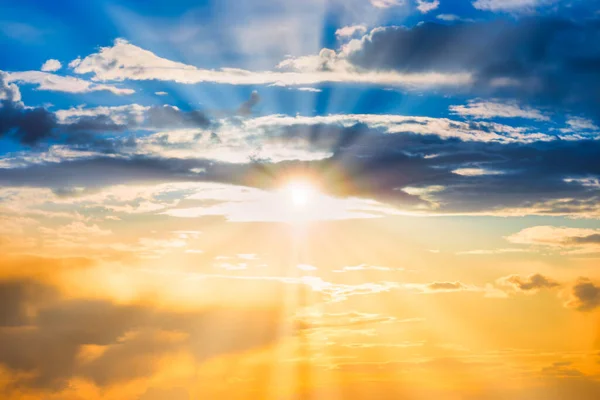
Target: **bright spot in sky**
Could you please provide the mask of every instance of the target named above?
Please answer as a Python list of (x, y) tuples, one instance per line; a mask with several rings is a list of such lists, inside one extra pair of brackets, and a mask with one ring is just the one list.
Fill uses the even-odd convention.
[(289, 196), (289, 198), (292, 204), (297, 207), (305, 207), (310, 203), (313, 198), (315, 194), (315, 190), (313, 186), (306, 182), (296, 181), (298, 182), (293, 182), (287, 185), (286, 190)]

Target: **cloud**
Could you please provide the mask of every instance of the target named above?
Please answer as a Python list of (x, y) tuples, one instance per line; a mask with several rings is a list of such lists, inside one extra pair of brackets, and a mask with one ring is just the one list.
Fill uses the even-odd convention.
[(480, 168), (460, 168), (458, 169), (452, 171), (452, 172), (459, 175), (464, 176), (473, 176), (494, 175), (498, 175), (503, 173), (499, 171), (488, 170)]
[(367, 27), (364, 25), (350, 25), (352, 26), (347, 26), (340, 28), (336, 30), (335, 34), (338, 39), (350, 38), (356, 35), (361, 35), (367, 32)]
[(309, 92), (318, 93), (322, 92), (322, 90), (317, 88), (307, 87), (300, 87), (296, 89), (299, 91)]
[(596, 131), (600, 129), (594, 122), (586, 118), (576, 117), (571, 117), (567, 119), (567, 124), (572, 132), (573, 131), (592, 130)]
[(250, 98), (241, 105), (238, 110), (238, 114), (244, 116), (248, 116), (252, 114), (253, 109), (260, 101), (260, 96), (256, 90), (251, 93)]
[(510, 242), (520, 244), (530, 244), (547, 246), (564, 247), (583, 245), (600, 245), (600, 230), (596, 229), (559, 227), (547, 226), (536, 226), (521, 230), (521, 231), (505, 238)]
[(570, 299), (567, 301), (566, 306), (581, 311), (591, 311), (600, 306), (600, 287), (587, 278), (581, 278), (571, 287), (570, 294)]
[(370, 0), (371, 4), (376, 7), (379, 8), (387, 8), (404, 5), (404, 0)]
[[(53, 137), (56, 126), (56, 120), (53, 114), (42, 108), (25, 108), (21, 103), (8, 100), (0, 100), (0, 137), (9, 137), (25, 145), (34, 145), (41, 141)], [(15, 97), (14, 92), (11, 96)]]
[(599, 46), (595, 38), (600, 28), (594, 21), (577, 23), (557, 18), (531, 17), (511, 22), (504, 20), (450, 24), (425, 23), (410, 28), (393, 26), (376, 28), (360, 40), (351, 41), (343, 50), (344, 57), (352, 66), (374, 72), (393, 71), (405, 73), (423, 73), (427, 71), (449, 74), (469, 71), (472, 77), (471, 85), (465, 85), (464, 89), (474, 95), (494, 96), (528, 104), (535, 103), (563, 111), (573, 109), (598, 118), (599, 100), (594, 89), (600, 82), (595, 62)]
[(482, 10), (494, 11), (495, 12), (502, 11), (506, 12), (523, 11), (530, 11), (538, 7), (556, 3), (560, 0), (476, 0), (472, 3), (474, 8)]
[(53, 72), (57, 71), (62, 68), (62, 64), (58, 60), (54, 59), (49, 59), (42, 65), (41, 70), (41, 71), (48, 72)]
[(543, 275), (537, 273), (527, 276), (529, 277), (522, 277), (518, 275), (512, 275), (498, 279), (497, 283), (501, 286), (508, 287), (519, 292), (536, 292), (542, 289), (551, 289), (559, 287), (561, 284)]
[[(225, 354), (231, 354), (266, 345), (277, 340), (279, 319), (277, 310), (244, 310), (240, 309), (192, 311), (182, 312), (156, 309), (145, 305), (118, 304), (105, 300), (65, 299), (53, 287), (28, 281), (1, 281), (0, 288), (0, 324), (14, 328), (0, 330), (0, 363), (14, 374), (14, 383), (23, 387), (57, 390), (65, 388), (72, 379), (83, 378), (103, 387), (152, 375), (161, 357), (181, 351), (188, 352), (198, 363)], [(104, 350), (91, 360), (81, 356), (82, 349), (91, 346), (100, 347)]]
[[(275, 179), (291, 169), (300, 168), (317, 176), (328, 196), (370, 199), (390, 206), (397, 212), (424, 214), (517, 215), (563, 215), (589, 218), (600, 214), (600, 207), (597, 203), (598, 187), (590, 177), (600, 174), (597, 161), (600, 142), (573, 135), (573, 140), (561, 140), (555, 135), (539, 132), (526, 125), (514, 126), (488, 122), (460, 121), (444, 118), (355, 114), (306, 117), (300, 116), (271, 115), (253, 118), (227, 117), (212, 121), (199, 110), (183, 111), (170, 106), (131, 106), (78, 108), (56, 111), (58, 122), (47, 138), (61, 143), (31, 152), (16, 152), (0, 159), (0, 183), (9, 186), (63, 187), (60, 176), (69, 176), (70, 186), (101, 187), (108, 185), (149, 182), (211, 181), (270, 190), (280, 184)], [(208, 210), (201, 208), (192, 213), (199, 216), (207, 212), (223, 214), (223, 206)], [(121, 133), (132, 129), (146, 131), (135, 136)], [(365, 210), (370, 206), (364, 202), (360, 209)], [(101, 133), (108, 129), (115, 129), (110, 133)]]
[(438, 0), (429, 1), (423, 0), (416, 0), (417, 2), (417, 8), (420, 12), (425, 14), (438, 8), (440, 4)]
[(465, 22), (474, 22), (474, 20), (472, 19), (464, 18), (454, 14), (440, 14), (436, 16), (437, 19), (448, 22), (462, 21)]
[(531, 119), (541, 121), (550, 121), (550, 117), (537, 110), (530, 107), (523, 107), (514, 102), (509, 103), (503, 102), (475, 100), (470, 100), (467, 105), (456, 105), (448, 107), (452, 113), (467, 117), (472, 117), (476, 119), (509, 118), (518, 118)]
[(92, 83), (82, 79), (71, 76), (62, 76), (40, 71), (25, 71), (23, 72), (14, 72), (8, 73), (5, 79), (9, 82), (14, 82), (37, 85), (37, 89), (42, 90), (63, 92), (70, 93), (86, 93), (100, 91), (108, 91), (117, 95), (128, 95), (134, 93), (134, 89), (120, 88), (112, 85)]
[[(231, 68), (223, 68), (219, 70), (209, 70), (162, 58), (149, 51), (134, 45), (123, 39), (117, 39), (112, 47), (102, 47), (98, 53), (87, 56), (75, 65), (74, 72), (81, 74), (93, 74), (92, 81), (151, 80), (171, 81), (188, 84), (204, 82), (239, 85), (247, 85), (274, 84), (280, 86), (312, 85), (324, 82), (346, 82), (401, 86), (410, 88), (419, 87), (451, 86), (465, 85), (471, 77), (467, 73), (451, 74), (441, 74), (434, 72), (408, 74), (396, 72), (389, 73), (363, 72), (353, 69), (343, 69), (344, 63), (336, 63), (336, 70), (323, 68), (323, 63), (327, 61), (325, 55), (332, 54), (333, 50), (323, 49), (320, 56), (310, 56), (310, 63), (306, 58), (290, 59), (281, 63), (280, 68), (288, 67), (296, 69), (288, 72), (272, 71), (253, 71)], [(318, 57), (326, 59), (317, 61), (321, 67), (301, 70), (297, 68), (300, 64), (310, 64)]]
[(10, 103), (17, 103), (21, 101), (21, 96), (20, 91), (17, 85), (11, 84), (8, 80), (8, 74), (0, 70), (0, 101), (6, 101)]
[(457, 291), (466, 290), (468, 289), (466, 285), (465, 285), (460, 282), (434, 282), (427, 285), (426, 288), (431, 291)]

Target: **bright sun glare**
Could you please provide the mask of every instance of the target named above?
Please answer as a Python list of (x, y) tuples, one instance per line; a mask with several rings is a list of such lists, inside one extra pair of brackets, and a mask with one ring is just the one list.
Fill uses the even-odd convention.
[(288, 194), (290, 200), (292, 204), (296, 207), (305, 207), (310, 204), (313, 198), (315, 193), (315, 189), (310, 183), (302, 181), (295, 181), (290, 183), (286, 186), (286, 190)]

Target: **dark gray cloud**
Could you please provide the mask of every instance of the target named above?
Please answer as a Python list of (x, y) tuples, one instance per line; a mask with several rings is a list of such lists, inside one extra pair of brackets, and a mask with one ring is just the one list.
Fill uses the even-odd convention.
[(378, 28), (367, 37), (359, 48), (351, 53), (349, 59), (355, 66), (371, 70), (396, 70), (408, 72), (442, 71), (449, 72), (470, 72), (476, 75), (473, 89), (479, 94), (491, 94), (541, 103), (558, 107), (582, 110), (597, 118), (599, 114), (600, 96), (597, 89), (600, 84), (600, 20), (590, 20), (577, 22), (555, 18), (531, 17), (514, 21), (500, 20), (451, 24), (425, 23), (412, 28), (396, 27)]
[(570, 242), (574, 244), (600, 244), (600, 234), (592, 234), (594, 235), (590, 235), (582, 237), (578, 237), (570, 238)]
[(567, 306), (574, 308), (579, 311), (591, 311), (600, 306), (600, 286), (586, 278), (581, 278), (571, 287), (571, 299), (567, 302)]
[(25, 145), (33, 145), (38, 143), (43, 140), (48, 140), (54, 137), (57, 124), (54, 114), (43, 108), (26, 108), (20, 103), (7, 100), (2, 100), (0, 103), (0, 137), (4, 136), (9, 137)]
[[(131, 137), (95, 142), (96, 136), (78, 135), (77, 148), (108, 153), (104, 156), (0, 170), (0, 184), (8, 186), (24, 186), (49, 187), (58, 190), (73, 186), (84, 187), (98, 187), (131, 182), (206, 181), (248, 185), (263, 188), (270, 188), (281, 184), (281, 179), (291, 173), (302, 171), (316, 176), (324, 190), (335, 195), (368, 197), (403, 206), (427, 205), (428, 201), (421, 196), (403, 191), (407, 187), (440, 187), (439, 191), (428, 195), (440, 202), (438, 212), (487, 212), (505, 208), (530, 207), (539, 203), (548, 203), (538, 208), (545, 214), (560, 214), (598, 212), (597, 200), (600, 196), (600, 188), (568, 179), (600, 176), (600, 164), (597, 159), (600, 149), (600, 140), (586, 140), (501, 144), (497, 143), (465, 142), (459, 139), (443, 139), (438, 136), (406, 133), (388, 134), (360, 125), (348, 127), (321, 124), (317, 125), (297, 125), (266, 133), (261, 142), (283, 146), (303, 142), (309, 149), (332, 151), (332, 158), (316, 161), (287, 161), (276, 163), (265, 160), (254, 160), (239, 164), (203, 159), (176, 159), (142, 156), (123, 156), (124, 150), (134, 150), (138, 143)], [(501, 173), (493, 175), (463, 176), (452, 172), (457, 169), (467, 167), (488, 169)], [(204, 170), (200, 175), (191, 170)]]
[(46, 145), (50, 143), (64, 143), (81, 145), (85, 147), (99, 147), (112, 148), (114, 141), (106, 135), (124, 131), (147, 130), (193, 128), (207, 128), (214, 124), (206, 114), (200, 110), (183, 111), (176, 107), (167, 105), (161, 106), (153, 106), (145, 110), (142, 115), (137, 117), (132, 114), (126, 115), (120, 123), (115, 122), (109, 115), (104, 114), (93, 116), (81, 116), (71, 123), (60, 123), (54, 113), (42, 107), (32, 108), (27, 107), (18, 100), (17, 92), (13, 91), (11, 87), (5, 85), (0, 75), (0, 137), (7, 137), (27, 146)]

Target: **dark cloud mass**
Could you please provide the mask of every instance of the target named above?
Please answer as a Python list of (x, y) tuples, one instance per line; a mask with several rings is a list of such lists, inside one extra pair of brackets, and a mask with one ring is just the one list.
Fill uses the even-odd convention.
[(591, 311), (600, 306), (600, 286), (586, 278), (581, 278), (571, 287), (571, 297), (567, 304), (567, 305), (580, 311)]
[(55, 134), (55, 129), (57, 125), (55, 115), (43, 108), (38, 108), (30, 109), (23, 107), (21, 103), (4, 100), (0, 102), (0, 137), (4, 136), (9, 137), (25, 145), (33, 145), (43, 140), (51, 139)]
[[(269, 344), (277, 338), (277, 328), (280, 316), (278, 310), (209, 309), (204, 311), (181, 312), (156, 309), (150, 306), (117, 304), (107, 300), (65, 299), (52, 287), (45, 284), (27, 280), (0, 281), (0, 364), (13, 371), (28, 373), (13, 384), (55, 390), (64, 388), (68, 381), (74, 377), (86, 378), (101, 386), (151, 375), (159, 358), (173, 351), (188, 350), (199, 362), (224, 354), (239, 352)], [(79, 352), (84, 345), (108, 346), (101, 356), (85, 363), (78, 357)], [(186, 333), (182, 340), (173, 340), (163, 333)]]
[(554, 106), (579, 109), (599, 118), (600, 94), (597, 89), (600, 84), (600, 20), (592, 20), (577, 22), (555, 18), (531, 17), (512, 21), (501, 20), (450, 24), (426, 23), (411, 28), (397, 27), (378, 28), (364, 39), (360, 47), (350, 53), (349, 58), (356, 66), (371, 70), (395, 70), (411, 72), (441, 71), (454, 72), (472, 72), (475, 76), (474, 90), (479, 93), (523, 99)]

